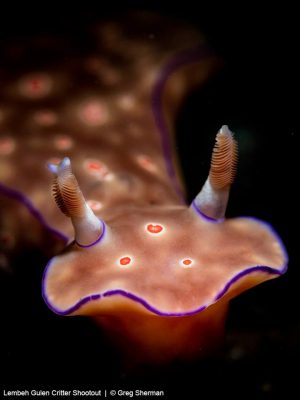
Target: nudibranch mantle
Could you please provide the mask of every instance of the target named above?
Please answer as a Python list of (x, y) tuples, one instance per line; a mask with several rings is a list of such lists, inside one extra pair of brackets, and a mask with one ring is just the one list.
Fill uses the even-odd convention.
[[(107, 312), (107, 304), (102, 300), (108, 296), (123, 296), (136, 302), (152, 313), (163, 316), (186, 316), (200, 312), (226, 295), (232, 297), (232, 292), (236, 295), (247, 287), (285, 272), (287, 260), (279, 240), (268, 225), (252, 218), (238, 218), (217, 222), (212, 221), (184, 206), (174, 207), (153, 207), (131, 210), (109, 221), (109, 227), (96, 245), (84, 250), (72, 241), (66, 252), (52, 259), (46, 268), (43, 283), (43, 296), (49, 307), (58, 314), (99, 314)], [(164, 228), (162, 235), (149, 234), (145, 229), (147, 222), (152, 220), (159, 221)], [(183, 267), (182, 260), (193, 260), (191, 266)], [(120, 260), (126, 257), (126, 265), (120, 265)], [(251, 283), (246, 282), (249, 276)]]

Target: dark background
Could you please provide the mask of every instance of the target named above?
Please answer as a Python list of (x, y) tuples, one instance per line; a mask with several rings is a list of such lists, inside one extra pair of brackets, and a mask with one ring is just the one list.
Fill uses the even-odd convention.
[(180, 392), (183, 398), (205, 398), (210, 395), (237, 395), (241, 397), (273, 398), (280, 393), (287, 398), (300, 392), (298, 386), (300, 347), (300, 323), (298, 301), (299, 282), (298, 231), (298, 214), (299, 196), (296, 192), (299, 171), (297, 162), (298, 122), (296, 126), (296, 90), (297, 78), (295, 65), (298, 51), (296, 11), (285, 4), (266, 9), (245, 3), (230, 10), (227, 2), (222, 9), (215, 2), (209, 7), (185, 1), (178, 5), (165, 2), (143, 2), (143, 7), (139, 3), (125, 1), (120, 4), (113, 2), (104, 7), (103, 2), (74, 4), (62, 10), (62, 5), (49, 2), (4, 8), (0, 16), (1, 44), (14, 40), (26, 40), (35, 35), (49, 34), (80, 35), (81, 30), (100, 19), (128, 9), (145, 9), (176, 16), (191, 22), (203, 32), (211, 46), (224, 62), (223, 69), (202, 88), (189, 97), (178, 119), (178, 146), (190, 201), (197, 194), (206, 177), (215, 134), (222, 124), (227, 124), (236, 134), (241, 149), (237, 179), (232, 191), (227, 216), (251, 215), (270, 222), (283, 239), (290, 257), (289, 269), (285, 276), (260, 285), (232, 301), (227, 324), (227, 334), (224, 349), (216, 356), (186, 365), (176, 364), (157, 370), (143, 370), (134, 374), (125, 374), (120, 365), (118, 355), (108, 344), (97, 327), (89, 320), (82, 318), (63, 318), (50, 313), (39, 295), (41, 272), (26, 265), (13, 282), (1, 277), (1, 338), (0, 361), (3, 372), (0, 381), (5, 383), (5, 389), (38, 388), (77, 388), (82, 387), (106, 389), (165, 389), (170, 399)]

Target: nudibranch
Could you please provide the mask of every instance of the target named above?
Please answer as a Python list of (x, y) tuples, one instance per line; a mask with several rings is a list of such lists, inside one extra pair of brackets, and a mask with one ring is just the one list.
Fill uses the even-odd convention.
[[(201, 191), (189, 206), (183, 200), (183, 187), (171, 134), (176, 113), (183, 97), (192, 86), (202, 84), (218, 63), (214, 54), (208, 49), (198, 33), (182, 24), (157, 16), (137, 14), (124, 21), (104, 23), (96, 31), (95, 50), (82, 59), (76, 55), (59, 65), (59, 57), (55, 56), (50, 64), (56, 68), (30, 72), (4, 86), (3, 94), (6, 106), (0, 109), (0, 123), (8, 124), (14, 116), (18, 116), (9, 132), (0, 136), (0, 199), (7, 212), (1, 216), (3, 222), (2, 230), (16, 247), (24, 237), (42, 249), (50, 248), (53, 256), (47, 264), (42, 280), (42, 295), (49, 308), (59, 315), (86, 315), (95, 319), (131, 360), (157, 362), (189, 358), (204, 354), (220, 340), (230, 299), (249, 288), (284, 273), (287, 265), (287, 256), (281, 240), (268, 224), (249, 217), (225, 219), (226, 208), (237, 165), (237, 143), (228, 127), (224, 124), (217, 134), (208, 177)], [(32, 226), (31, 231), (26, 228), (34, 220), (39, 222), (54, 244)], [(52, 190), (59, 212), (49, 200), (49, 187), (53, 176)], [(16, 111), (9, 108), (13, 101), (18, 104)]]
[(126, 344), (125, 350), (146, 359), (163, 361), (177, 356), (188, 357), (198, 351), (204, 352), (206, 347), (214, 343), (222, 330), (229, 300), (241, 292), (259, 283), (283, 273), (286, 267), (286, 256), (280, 241), (269, 226), (252, 218), (224, 219), (230, 186), (234, 178), (237, 158), (237, 144), (227, 126), (223, 126), (217, 134), (208, 177), (202, 189), (190, 206), (178, 204), (120, 204), (103, 214), (103, 218), (97, 218), (87, 203), (72, 172), (70, 160), (66, 158), (58, 165), (49, 165), (55, 176), (53, 187), (55, 199), (61, 211), (71, 218), (75, 233), (75, 239), (62, 254), (53, 258), (48, 265), (44, 276), (43, 293), (45, 300), (51, 309), (61, 315), (90, 315), (100, 322), (120, 342)]

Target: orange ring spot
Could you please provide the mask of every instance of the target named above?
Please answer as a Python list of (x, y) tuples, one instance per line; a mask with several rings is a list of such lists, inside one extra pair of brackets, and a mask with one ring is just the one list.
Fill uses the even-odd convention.
[(55, 145), (58, 150), (66, 150), (70, 149), (73, 145), (73, 141), (72, 140), (69, 136), (65, 135), (58, 135), (54, 140)]
[(108, 118), (108, 112), (106, 108), (102, 103), (97, 101), (98, 100), (92, 100), (85, 103), (80, 107), (79, 112), (79, 116), (82, 121), (86, 124), (90, 126), (98, 126), (103, 124), (107, 122)]
[(124, 266), (130, 264), (131, 262), (131, 258), (127, 256), (123, 257), (119, 260), (120, 265)]
[(9, 137), (3, 137), (1, 138), (0, 139), (0, 155), (8, 155), (12, 153), (14, 151), (15, 147), (15, 141)]
[(84, 162), (84, 166), (87, 171), (91, 174), (100, 178), (107, 178), (111, 175), (108, 169), (105, 164), (98, 160), (94, 159), (89, 159), (85, 161)]
[(152, 159), (152, 158), (146, 155), (140, 155), (137, 157), (137, 161), (140, 166), (145, 169), (151, 172), (153, 172), (157, 170), (157, 166), (156, 165)]
[(44, 97), (50, 93), (53, 84), (50, 76), (44, 73), (38, 73), (32, 74), (26, 76), (22, 78), (19, 84), (19, 88), (21, 92), (21, 94), (27, 97), (32, 98), (40, 98)]
[(53, 157), (47, 160), (47, 164), (50, 164), (59, 165), (62, 160), (62, 159), (57, 157)]
[(151, 233), (156, 234), (161, 233), (163, 229), (163, 226), (158, 224), (148, 224), (147, 227), (147, 231)]
[(100, 204), (100, 202), (96, 200), (91, 199), (86, 201), (88, 202), (87, 203), (93, 211), (97, 211), (101, 209), (103, 206), (101, 202)]

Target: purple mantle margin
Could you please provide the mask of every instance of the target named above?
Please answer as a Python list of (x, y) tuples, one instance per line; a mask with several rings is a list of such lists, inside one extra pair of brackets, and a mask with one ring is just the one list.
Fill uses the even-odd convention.
[(172, 150), (170, 144), (170, 135), (164, 115), (162, 104), (162, 100), (164, 87), (170, 75), (178, 69), (188, 64), (191, 64), (201, 60), (208, 56), (214, 55), (213, 51), (204, 44), (199, 44), (198, 46), (184, 50), (174, 56), (163, 66), (158, 78), (154, 85), (152, 92), (152, 109), (156, 125), (159, 131), (163, 154), (165, 160), (167, 172), (170, 178), (174, 188), (179, 198), (185, 203), (185, 200), (178, 181), (172, 159)]
[(50, 309), (57, 314), (62, 315), (69, 315), (81, 308), (86, 303), (107, 297), (119, 295), (131, 300), (142, 305), (147, 310), (159, 316), (176, 317), (190, 316), (199, 313), (222, 298), (233, 284), (242, 278), (254, 272), (259, 272), (277, 275), (281, 275), (285, 273), (288, 265), (286, 263), (281, 270), (266, 266), (257, 266), (251, 267), (239, 273), (229, 280), (216, 296), (212, 300), (210, 304), (206, 304), (185, 312), (170, 312), (162, 311), (152, 305), (142, 297), (138, 296), (131, 292), (121, 289), (115, 289), (103, 292), (104, 293), (97, 293), (86, 296), (82, 298), (72, 306), (64, 310), (59, 309), (53, 306), (48, 299), (45, 290), (45, 282), (48, 270), (53, 259), (47, 265), (43, 276), (42, 291), (42, 295), (45, 302)]
[(23, 204), (33, 216), (35, 218), (40, 222), (42, 226), (52, 234), (56, 236), (67, 243), (69, 239), (68, 237), (61, 232), (51, 227), (46, 221), (42, 214), (25, 195), (18, 191), (14, 189), (8, 187), (4, 185), (0, 182), (0, 194), (7, 196), (16, 200)]

